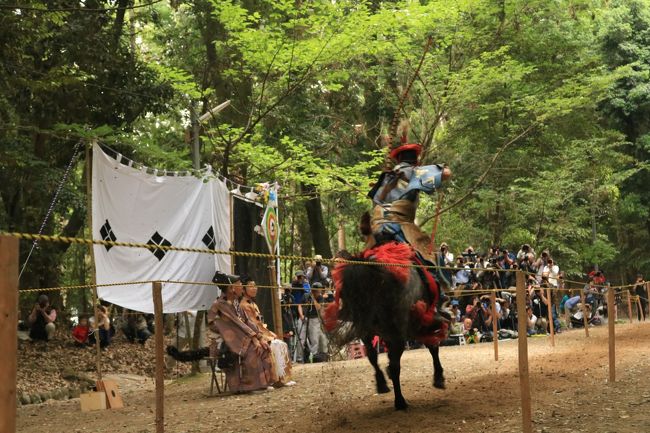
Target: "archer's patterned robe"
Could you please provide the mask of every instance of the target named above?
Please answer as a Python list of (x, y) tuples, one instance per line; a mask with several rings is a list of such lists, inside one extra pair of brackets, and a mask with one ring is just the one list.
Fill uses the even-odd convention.
[(239, 305), (238, 301), (230, 302), (224, 297), (220, 297), (213, 304), (208, 313), (208, 323), (212, 331), (220, 334), (230, 351), (238, 355), (238, 360), (232, 369), (225, 370), (229, 389), (233, 392), (242, 392), (265, 389), (274, 383), (270, 350), (266, 350), (260, 356), (256, 350), (252, 339), (257, 339), (260, 334), (259, 329), (248, 318)]

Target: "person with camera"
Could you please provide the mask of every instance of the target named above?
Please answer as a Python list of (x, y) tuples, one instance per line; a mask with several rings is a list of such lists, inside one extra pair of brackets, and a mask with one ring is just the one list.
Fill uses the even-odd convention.
[(647, 311), (648, 301), (648, 294), (646, 288), (646, 283), (643, 278), (643, 274), (637, 274), (636, 280), (631, 290), (631, 294), (639, 297), (641, 305), (641, 309), (642, 310), (637, 309), (638, 320), (641, 321), (642, 313), (641, 315), (641, 310), (643, 311), (643, 318), (647, 317), (648, 309)]
[(271, 354), (271, 350), (262, 332), (248, 317), (241, 307), (240, 301), (244, 291), (240, 276), (217, 272), (212, 280), (219, 285), (222, 295), (213, 303), (208, 313), (208, 325), (211, 330), (219, 335), (226, 347), (223, 351), (219, 348), (211, 347), (211, 354), (221, 356), (222, 352), (227, 355), (228, 361), (227, 365), (221, 364), (224, 368), (229, 389), (233, 392), (238, 393), (266, 389), (274, 383)]
[(322, 263), (323, 257), (318, 254), (314, 256), (312, 266), (308, 267), (305, 273), (305, 277), (312, 287), (317, 282), (324, 286), (328, 285), (329, 271), (328, 267)]
[[(437, 264), (442, 268), (454, 267), (454, 256), (449, 250), (448, 244), (445, 242), (441, 242), (439, 250), (437, 256)], [(438, 274), (439, 278), (438, 282), (443, 286), (443, 290), (449, 290), (452, 286), (452, 270), (446, 269), (439, 269)]]
[(548, 315), (549, 301), (545, 294), (545, 288), (546, 282), (542, 287), (531, 281), (528, 288), (528, 292), (532, 311), (537, 318), (536, 320), (535, 327), (536, 333), (547, 333), (548, 321)]
[(30, 330), (29, 337), (33, 340), (49, 341), (53, 337), (55, 330), (55, 325), (54, 323), (57, 317), (57, 312), (55, 308), (51, 306), (47, 295), (44, 294), (40, 295), (31, 312), (28, 318), (28, 322), (30, 325)]

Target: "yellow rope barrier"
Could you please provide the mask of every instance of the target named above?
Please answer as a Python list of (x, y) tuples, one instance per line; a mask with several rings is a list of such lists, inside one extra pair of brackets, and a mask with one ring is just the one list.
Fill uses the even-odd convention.
[[(237, 251), (217, 250), (202, 248), (167, 246), (162, 245), (112, 241), (71, 237), (43, 235), (15, 232), (0, 232), (0, 236), (8, 236), (26, 240), (92, 245), (114, 246), (118, 247), (141, 248), (151, 250), (156, 250), (188, 252), (207, 254), (229, 255), (233, 256), (301, 261), (299, 260), (312, 260), (312, 257), (288, 255), (276, 255), (264, 253), (258, 253)], [(467, 268), (412, 264), (367, 261), (353, 260), (335, 259), (323, 259), (322, 262), (332, 264), (341, 263), (376, 266), (388, 266), (446, 270), (463, 270)], [(518, 269), (480, 268), (472, 268), (471, 270), (481, 269), (497, 273), (504, 272), (523, 272)], [(594, 287), (601, 288), (621, 289), (636, 286), (634, 284), (616, 286), (594, 285)], [(38, 291), (55, 290), (59, 288), (50, 288), (46, 289), (25, 289), (20, 291)], [(587, 284), (584, 282), (563, 279), (564, 283)], [(71, 288), (100, 287), (102, 286), (85, 285), (87, 286), (68, 286)], [(537, 274), (525, 272), (526, 275), (538, 276)], [(552, 288), (552, 290), (570, 290), (564, 289)], [(114, 283), (118, 285), (126, 283)], [(140, 283), (128, 283), (132, 284), (142, 284)]]

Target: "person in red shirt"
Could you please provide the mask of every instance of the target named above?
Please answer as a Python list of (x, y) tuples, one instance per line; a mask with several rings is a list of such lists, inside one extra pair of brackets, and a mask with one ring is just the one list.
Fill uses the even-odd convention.
[(75, 346), (80, 347), (87, 346), (89, 343), (88, 339), (90, 331), (90, 328), (88, 322), (88, 318), (84, 316), (80, 316), (79, 320), (79, 324), (73, 328), (72, 333), (72, 338), (73, 336)]

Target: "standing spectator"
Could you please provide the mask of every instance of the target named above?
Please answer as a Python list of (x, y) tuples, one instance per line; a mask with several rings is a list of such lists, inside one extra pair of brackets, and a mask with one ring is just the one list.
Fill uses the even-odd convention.
[(583, 291), (585, 296), (585, 302), (590, 305), (594, 312), (596, 308), (597, 299), (597, 295), (600, 293), (598, 288), (594, 279), (593, 278), (583, 287)]
[(518, 252), (516, 257), (517, 261), (521, 262), (522, 260), (527, 259), (529, 254), (532, 254), (533, 258), (535, 257), (535, 253), (531, 246), (528, 244), (523, 244), (520, 248)]
[(44, 294), (39, 296), (38, 301), (34, 306), (28, 318), (28, 321), (30, 325), (30, 331), (29, 335), (32, 340), (37, 340), (48, 341), (52, 339), (55, 331), (55, 326), (54, 322), (57, 316), (57, 311), (49, 302), (49, 298)]
[[(452, 267), (454, 266), (454, 256), (450, 251), (449, 253), (448, 245), (445, 241), (440, 244), (440, 249), (437, 255), (437, 265), (443, 268)], [(440, 278), (440, 282), (444, 289), (448, 289), (451, 287), (452, 279), (452, 271), (448, 269), (439, 269), (438, 274)]]
[[(320, 311), (323, 300), (322, 292), (323, 288), (321, 283), (315, 282), (311, 292), (304, 298), (304, 305), (298, 307), (302, 323), (302, 328), (300, 334), (300, 344), (303, 349), (306, 345), (312, 358), (313, 362), (323, 361), (327, 359), (327, 339), (322, 330), (320, 315)], [(307, 363), (307, 357), (304, 353), (302, 359)]]
[(546, 266), (542, 269), (542, 276), (547, 276), (549, 284), (554, 288), (558, 288), (558, 278), (560, 273), (559, 266), (555, 264), (552, 258), (548, 258)]
[(329, 271), (328, 267), (321, 263), (323, 259), (321, 255), (315, 255), (311, 266), (307, 268), (306, 273), (306, 278), (309, 282), (311, 286), (318, 282), (324, 287), (328, 286)]
[(72, 336), (74, 340), (74, 345), (77, 347), (83, 347), (89, 345), (89, 337), (90, 329), (88, 319), (85, 315), (79, 316), (79, 324), (73, 328), (72, 332)]
[(643, 313), (644, 321), (647, 315), (648, 295), (646, 289), (646, 283), (643, 278), (642, 274), (637, 274), (636, 280), (632, 290), (633, 294), (639, 297), (641, 304), (641, 309), (637, 311), (638, 316), (638, 320), (641, 321), (641, 310), (642, 309)]
[(306, 280), (305, 275), (303, 271), (296, 271), (294, 279), (291, 284), (291, 292), (293, 299), (293, 304), (298, 304), (291, 307), (291, 311), (294, 322), (294, 326), (293, 326), (295, 334), (298, 338), (296, 341), (293, 360), (296, 362), (303, 363), (303, 349), (304, 345), (301, 343), (300, 338), (301, 332), (303, 331), (304, 325), (299, 308), (299, 304), (302, 304), (306, 293), (305, 286), (309, 287), (309, 283)]

